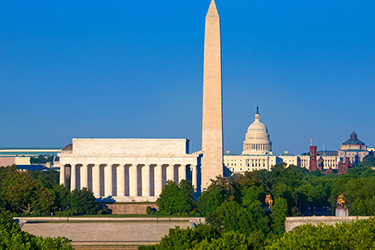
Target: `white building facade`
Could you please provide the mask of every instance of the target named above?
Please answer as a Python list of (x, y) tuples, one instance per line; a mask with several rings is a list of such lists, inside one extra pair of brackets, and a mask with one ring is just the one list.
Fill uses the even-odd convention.
[(357, 135), (354, 130), (353, 131), (350, 136), (349, 140), (345, 141), (340, 147), (340, 151), (338, 153), (339, 158), (342, 160), (346, 159), (344, 158), (349, 158), (350, 163), (355, 164), (362, 161), (364, 157), (365, 157), (370, 153), (368, 149), (367, 151), (367, 146), (363, 142), (358, 139)]
[(167, 180), (172, 180), (178, 183), (183, 179), (189, 179), (192, 183), (195, 189), (199, 188), (200, 159), (201, 153), (188, 154), (189, 142), (187, 139), (73, 139), (73, 143), (65, 147), (59, 155), (60, 159), (60, 183), (64, 185), (70, 190), (86, 188), (93, 192), (97, 200), (124, 202), (155, 202), (159, 196)]

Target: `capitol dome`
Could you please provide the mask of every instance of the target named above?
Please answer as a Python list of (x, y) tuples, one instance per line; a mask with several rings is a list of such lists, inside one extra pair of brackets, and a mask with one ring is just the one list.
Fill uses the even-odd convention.
[(259, 108), (257, 108), (257, 111), (255, 115), (255, 120), (249, 127), (246, 134), (245, 140), (243, 143), (243, 150), (242, 154), (245, 155), (261, 155), (272, 154), (272, 145), (268, 131), (266, 127), (260, 120)]

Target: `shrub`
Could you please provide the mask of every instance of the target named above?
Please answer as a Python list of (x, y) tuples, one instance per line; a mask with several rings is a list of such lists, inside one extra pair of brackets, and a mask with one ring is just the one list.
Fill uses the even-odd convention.
[(148, 206), (146, 209), (146, 213), (150, 215), (152, 215), (156, 214), (157, 210), (156, 209), (151, 207), (152, 206)]

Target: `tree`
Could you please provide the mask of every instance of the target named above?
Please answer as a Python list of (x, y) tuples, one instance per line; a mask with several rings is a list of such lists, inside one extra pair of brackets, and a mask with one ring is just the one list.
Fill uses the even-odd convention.
[(300, 226), (292, 232), (286, 233), (278, 240), (274, 241), (267, 249), (328, 249), (336, 250), (347, 249), (375, 249), (375, 234), (373, 233), (375, 226), (375, 222), (374, 218), (367, 220), (359, 220), (355, 222), (348, 223), (344, 222), (336, 225), (337, 226), (325, 225), (313, 226), (309, 224)]
[(59, 172), (55, 170), (49, 169), (49, 170), (45, 172), (41, 171), (31, 171), (30, 174), (31, 178), (32, 178), (38, 182), (41, 186), (49, 189), (53, 189), (54, 186), (58, 184), (59, 184)]
[(230, 232), (225, 232), (220, 238), (214, 239), (210, 242), (209, 241), (205, 239), (198, 244), (192, 249), (197, 250), (218, 250), (216, 249), (225, 250), (230, 250), (234, 249), (239, 250), (245, 250), (249, 249), (249, 245), (248, 240), (245, 234), (240, 233), (232, 231), (228, 231)]
[(175, 181), (169, 180), (168, 180), (164, 186), (160, 195), (156, 202), (157, 205), (160, 213), (168, 214), (172, 214), (177, 212), (176, 205), (177, 207), (178, 201), (179, 189), (177, 184)]
[(179, 193), (177, 205), (176, 207), (177, 213), (184, 214), (186, 215), (192, 211), (196, 206), (193, 195), (194, 195), (194, 190), (191, 184), (188, 180), (184, 179), (179, 183)]
[(272, 222), (271, 225), (272, 231), (276, 234), (280, 234), (284, 232), (285, 232), (285, 220), (287, 216), (288, 212), (288, 208), (287, 201), (284, 199), (279, 197), (275, 199), (274, 205), (272, 208), (271, 218)]
[(55, 197), (55, 202), (54, 207), (58, 210), (65, 210), (70, 203), (70, 195), (67, 189), (64, 185), (60, 184), (58, 184), (54, 186), (53, 190), (51, 190), (53, 194)]
[(37, 237), (33, 235), (26, 232), (22, 231), (18, 223), (14, 222), (12, 217), (10, 211), (0, 210), (0, 249), (35, 249), (48, 250), (52, 249), (71, 250), (73, 249), (71, 244), (69, 240), (63, 237), (53, 238), (47, 238)]
[(233, 186), (235, 191), (235, 195), (236, 201), (240, 203), (241, 205), (242, 199), (242, 198), (248, 190), (250, 188), (258, 191), (256, 191), (257, 195), (256, 199), (263, 199), (264, 201), (265, 195), (265, 194), (262, 181), (258, 178), (256, 173), (254, 172), (246, 172), (242, 175), (233, 182)]
[(52, 164), (54, 156), (50, 156), (46, 157), (41, 155), (37, 157), (31, 157), (30, 159), (30, 163), (33, 164), (46, 164), (44, 163), (51, 162)]
[(276, 185), (275, 184), (271, 192), (273, 198), (274, 197), (280, 197), (284, 198), (287, 202), (288, 206), (288, 215), (293, 215), (293, 208), (296, 207), (297, 207), (297, 194), (296, 189), (291, 186), (290, 186), (285, 183), (281, 182)]
[(366, 155), (368, 156), (364, 157), (362, 161), (355, 166), (356, 167), (375, 167), (375, 156), (373, 155)]
[(162, 192), (156, 202), (160, 213), (165, 214), (186, 215), (194, 209), (196, 205), (193, 196), (194, 190), (191, 184), (188, 180), (182, 180), (178, 186), (176, 182), (169, 180), (164, 186)]
[(50, 190), (46, 188), (39, 188), (38, 195), (33, 204), (35, 211), (37, 211), (42, 215), (47, 215), (51, 213), (56, 207), (54, 205), (55, 196), (53, 196)]
[(0, 188), (1, 188), (3, 184), (6, 180), (8, 177), (17, 172), (17, 166), (13, 164), (12, 166), (4, 167), (0, 167)]
[(233, 172), (227, 167), (225, 165), (223, 168), (223, 177), (226, 177), (227, 178), (231, 176)]
[[(256, 230), (260, 231), (266, 234), (270, 231), (269, 226), (270, 222), (269, 218), (266, 213), (264, 204), (260, 200), (260, 199), (264, 200), (265, 194), (263, 186), (258, 187), (258, 188), (253, 186), (248, 188), (242, 199), (242, 206), (248, 210), (249, 216), (252, 220), (250, 223), (254, 226), (252, 230), (253, 232)], [(246, 232), (247, 235), (252, 232)]]
[(2, 194), (6, 200), (11, 206), (15, 212), (25, 212), (31, 214), (37, 211), (43, 214), (48, 214), (53, 208), (54, 201), (54, 197), (48, 189), (40, 187), (38, 183), (30, 177), (29, 173), (22, 173), (16, 172), (11, 174), (5, 182), (2, 187)]
[(4, 197), (1, 191), (7, 179), (15, 173), (17, 172), (17, 168), (16, 165), (11, 165), (13, 166), (4, 167), (0, 167), (0, 208), (11, 209), (11, 207), (10, 205)]
[(207, 216), (209, 214), (213, 212), (225, 201), (229, 201), (234, 199), (234, 188), (230, 185), (229, 181), (221, 177), (217, 177), (217, 179), (212, 181), (211, 185), (209, 185), (206, 191), (204, 191), (198, 199), (198, 210), (203, 216)]
[(96, 200), (92, 192), (87, 189), (88, 188), (83, 188), (82, 190), (78, 190), (76, 189), (72, 191), (70, 199), (71, 203), (71, 211), (74, 215), (95, 214), (97, 209)]
[(139, 247), (140, 250), (152, 249), (159, 250), (169, 250), (176, 249), (174, 250), (192, 249), (197, 244), (203, 240), (210, 242), (214, 239), (219, 238), (221, 234), (218, 229), (209, 225), (201, 224), (196, 226), (198, 227), (194, 229), (189, 227), (185, 229), (181, 229), (177, 227), (173, 229), (170, 229), (169, 234), (161, 239), (161, 241), (158, 245), (145, 247)]

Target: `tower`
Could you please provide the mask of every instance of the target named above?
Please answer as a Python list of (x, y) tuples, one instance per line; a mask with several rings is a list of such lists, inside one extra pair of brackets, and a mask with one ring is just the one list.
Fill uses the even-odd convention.
[(317, 146), (310, 146), (310, 159), (309, 172), (318, 170), (317, 163)]
[(219, 175), (223, 176), (223, 141), (222, 118), (222, 91), (221, 68), (221, 45), (220, 24), (220, 20), (216, 5), (214, 0), (212, 0), (206, 17), (204, 52), (204, 71), (203, 94), (203, 106), (202, 129), (202, 148), (203, 154), (201, 172), (201, 186), (203, 190), (210, 184), (210, 179), (214, 179)]

